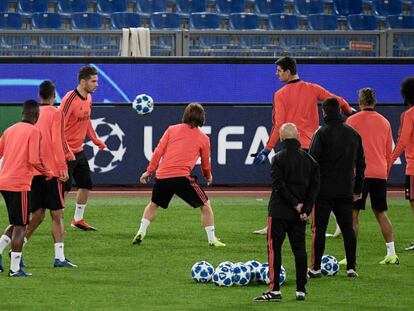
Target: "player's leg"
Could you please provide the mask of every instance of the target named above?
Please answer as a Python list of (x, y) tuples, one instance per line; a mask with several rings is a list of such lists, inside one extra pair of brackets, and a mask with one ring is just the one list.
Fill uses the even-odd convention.
[(25, 237), (28, 241), (34, 232), (43, 221), (45, 217), (45, 209), (41, 208), (38, 209), (31, 213), (30, 222), (28, 226), (26, 228)]
[(2, 258), (2, 254), (5, 248), (11, 243), (11, 239), (13, 230), (13, 226), (11, 225), (9, 225), (5, 230), (3, 234), (0, 238), (0, 272), (3, 272), (4, 270)]
[(335, 232), (333, 234), (327, 233), (326, 232), (326, 237), (331, 237), (336, 238), (340, 236), (341, 234), (340, 228), (337, 222), (335, 215), (331, 212), (330, 215), (331, 218), (334, 219), (336, 227)]
[(54, 267), (56, 268), (63, 267), (74, 268), (78, 266), (71, 262), (65, 257), (64, 250), (64, 212), (63, 208), (55, 210), (51, 210), (50, 212), (52, 220), (52, 234), (54, 241), (54, 248), (55, 252)]
[(210, 246), (221, 247), (226, 245), (220, 241), (215, 235), (214, 214), (211, 205), (210, 200), (206, 200), (208, 201), (204, 204), (200, 206), (201, 216), (201, 222), (203, 226), (205, 229), (209, 243)]
[[(414, 250), (414, 242), (413, 240), (409, 246), (404, 249), (408, 250)], [(410, 200), (410, 203), (411, 209), (414, 215), (414, 200)]]
[(144, 211), (140, 224), (140, 226), (136, 234), (133, 239), (132, 244), (140, 244), (146, 235), (147, 234), (147, 230), (152, 221), (155, 219), (158, 206), (158, 205), (151, 201), (148, 204), (144, 210)]
[(353, 218), (352, 222), (352, 226), (355, 233), (356, 238), (358, 237), (359, 229), (359, 210), (355, 209), (353, 209), (352, 214), (352, 218)]
[(266, 235), (268, 230), (268, 227), (267, 226), (265, 227), (264, 228), (253, 231), (254, 234)]
[[(414, 215), (414, 176), (412, 175), (406, 175), (405, 190), (405, 197), (408, 201), (409, 199), (410, 206), (413, 213)], [(404, 249), (406, 250), (414, 250), (414, 239), (409, 246)]]

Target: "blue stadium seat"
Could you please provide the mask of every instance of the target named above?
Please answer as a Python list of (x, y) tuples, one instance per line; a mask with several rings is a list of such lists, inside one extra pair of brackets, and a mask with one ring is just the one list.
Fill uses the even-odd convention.
[(401, 0), (374, 0), (374, 3), (373, 1), (375, 11), (380, 15), (384, 16), (393, 15), (398, 15), (402, 13), (402, 10), (403, 4)]
[(88, 8), (88, 0), (58, 0), (57, 10), (61, 15), (68, 16), (73, 13), (87, 12)]
[(151, 28), (156, 29), (176, 29), (180, 28), (180, 19), (179, 14), (175, 13), (167, 12), (155, 12), (151, 14), (151, 18), (150, 25), (151, 23)]
[(372, 15), (356, 14), (349, 14), (347, 18), (348, 26), (350, 30), (357, 30), (355, 31), (362, 30), (377, 30), (377, 19), (376, 17)]
[(337, 17), (334, 15), (322, 14), (310, 14), (308, 17), (308, 25), (310, 30), (338, 30), (338, 24)]
[(36, 56), (40, 54), (40, 50), (38, 45), (33, 43), (31, 36), (23, 36), (16, 35), (12, 36), (4, 36), (2, 41), (2, 48), (10, 49), (12, 55), (17, 56)]
[(127, 8), (127, 1), (125, 0), (98, 0), (97, 3), (97, 12), (103, 15), (108, 16), (113, 13), (118, 12), (126, 12)]
[(138, 13), (143, 14), (148, 16), (153, 13), (156, 12), (166, 12), (167, 10), (167, 0), (137, 0), (137, 9)]
[(321, 46), (320, 48), (320, 43), (316, 36), (299, 35), (297, 36), (289, 35), (291, 36), (286, 36), (282, 37), (281, 46), (284, 50), (288, 52), (289, 55), (294, 56), (320, 56), (322, 51)]
[(190, 16), (190, 28), (195, 29), (218, 29), (219, 27), (219, 18), (217, 14), (216, 13), (208, 12), (198, 12), (196, 13), (192, 13)]
[(96, 13), (76, 13), (72, 14), (72, 29), (80, 29), (78, 30), (87, 29), (92, 29), (90, 30), (99, 29), (103, 29), (102, 21), (102, 17), (100, 14)]
[(0, 12), (8, 12), (8, 1), (6, 0), (0, 0)]
[(34, 13), (47, 12), (48, 10), (48, 0), (19, 0), (17, 4), (17, 11), (22, 14), (29, 15), (29, 16)]
[(62, 24), (61, 15), (58, 13), (34, 13), (32, 16), (31, 23), (32, 29), (60, 29), (62, 28)]
[(322, 14), (324, 11), (324, 5), (323, 0), (296, 0), (296, 8), (298, 13), (303, 15), (316, 14)]
[(230, 29), (242, 30), (255, 29), (259, 29), (259, 20), (257, 15), (253, 13), (233, 13), (229, 15), (229, 23)]
[(284, 12), (284, 0), (256, 0), (255, 3), (255, 10), (257, 14), (267, 15), (271, 14), (282, 13)]
[(95, 56), (117, 56), (119, 53), (119, 43), (113, 42), (111, 38), (107, 36), (82, 36), (79, 43), (80, 47), (85, 51), (81, 54), (89, 54)]
[(343, 15), (346, 16), (352, 14), (362, 14), (363, 10), (363, 1), (361, 0), (333, 0), (337, 11), (339, 15)]
[(111, 28), (114, 29), (119, 29), (133, 27), (140, 27), (141, 25), (140, 15), (138, 13), (124, 12), (116, 12), (118, 13), (113, 13), (111, 16)]
[(187, 15), (196, 12), (205, 12), (206, 10), (206, 0), (176, 0), (176, 8), (178, 13)]
[(298, 18), (296, 15), (292, 14), (270, 14), (269, 17), (269, 29), (274, 30), (297, 30), (299, 27), (299, 23)]
[(0, 28), (3, 29), (21, 29), (23, 24), (22, 22), (22, 18), (21, 14), (17, 13), (0, 13)]
[(227, 14), (244, 12), (245, 10), (245, 1), (243, 0), (216, 0), (216, 8), (218, 13), (223, 14)]
[(414, 16), (398, 15), (389, 15), (391, 16), (387, 16), (388, 27), (392, 29), (414, 29)]
[(59, 36), (44, 36), (40, 37), (40, 47), (44, 54), (52, 56), (80, 56), (80, 52), (79, 45), (71, 43), (71, 37), (58, 35)]

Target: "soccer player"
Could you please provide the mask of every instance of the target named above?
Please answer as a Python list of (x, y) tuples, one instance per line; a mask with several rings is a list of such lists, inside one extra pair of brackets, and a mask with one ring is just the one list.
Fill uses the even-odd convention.
[(26, 229), (26, 239), (28, 240), (44, 219), (45, 215), (45, 209), (49, 208), (52, 219), (52, 234), (54, 241), (55, 256), (54, 263), (54, 267), (78, 267), (65, 258), (64, 252), (64, 199), (63, 182), (68, 181), (68, 172), (66, 160), (65, 151), (69, 151), (66, 145), (66, 140), (64, 134), (64, 126), (63, 115), (61, 111), (53, 107), (55, 99), (55, 85), (50, 81), (46, 80), (41, 83), (39, 87), (39, 97), (41, 101), (40, 116), (35, 126), (40, 130), (41, 136), (40, 151), (42, 160), (47, 167), (51, 168), (54, 173), (53, 179), (48, 180), (37, 170), (32, 182), (31, 191), (31, 217), (30, 222)]
[(307, 256), (305, 242), (306, 221), (311, 211), (319, 190), (319, 167), (315, 160), (306, 152), (300, 149), (300, 144), (298, 140), (298, 132), (295, 125), (291, 123), (286, 123), (280, 127), (280, 136), (283, 148), (273, 157), (271, 166), (272, 192), (269, 204), (269, 211), (268, 224), (269, 232), (267, 236), (268, 244), (269, 278), (270, 278), (269, 291), (256, 298), (255, 301), (281, 301), (279, 278), (281, 267), (281, 250), (287, 232), (295, 258), (296, 272), (296, 300), (305, 300), (306, 292), (305, 286), (307, 282)]
[[(270, 136), (266, 145), (256, 156), (254, 160), (255, 165), (264, 163), (272, 149), (274, 148), (279, 140), (279, 129), (282, 124), (290, 122), (296, 124), (299, 134), (299, 139), (302, 149), (308, 150), (313, 135), (319, 126), (318, 102), (333, 97), (338, 99), (341, 108), (344, 113), (348, 115), (352, 114), (352, 109), (347, 101), (323, 88), (322, 86), (313, 83), (302, 81), (297, 72), (297, 67), (295, 59), (288, 57), (282, 57), (276, 61), (277, 68), (276, 74), (281, 82), (286, 84), (282, 88), (276, 91), (273, 98), (272, 124), (273, 124)], [(260, 234), (267, 234), (267, 228), (265, 228), (254, 232)]]
[(329, 98), (323, 102), (322, 106), (325, 124), (314, 134), (309, 151), (320, 166), (321, 184), (319, 194), (313, 209), (312, 237), (312, 269), (308, 271), (309, 277), (316, 278), (321, 277), (321, 260), (325, 247), (325, 235), (330, 213), (333, 210), (343, 235), (347, 264), (347, 277), (357, 277), (358, 275), (355, 269), (356, 263), (356, 238), (352, 223), (353, 202), (361, 198), (361, 194), (364, 175), (365, 164), (363, 147), (360, 135), (349, 126), (344, 124), (340, 111), (340, 104), (336, 98)]
[(370, 88), (364, 88), (359, 91), (359, 102), (360, 112), (348, 118), (346, 123), (355, 129), (361, 135), (366, 162), (365, 177), (363, 184), (362, 198), (354, 202), (353, 217), (353, 225), (356, 236), (358, 236), (359, 228), (358, 214), (360, 210), (364, 210), (367, 196), (370, 195), (372, 209), (379, 225), (386, 245), (387, 254), (380, 264), (399, 264), (399, 259), (396, 254), (394, 245), (393, 234), (393, 227), (387, 215), (387, 187), (386, 183), (388, 175), (390, 161), (392, 153), (392, 132), (390, 124), (386, 118), (373, 110), (376, 104), (375, 90)]
[(181, 124), (172, 125), (166, 130), (154, 152), (146, 171), (141, 175), (140, 180), (144, 185), (155, 172), (156, 176), (150, 203), (145, 208), (139, 229), (132, 242), (134, 244), (140, 244), (145, 237), (148, 227), (155, 217), (158, 206), (166, 209), (174, 194), (178, 196), (194, 208), (200, 208), (202, 223), (206, 231), (209, 245), (217, 247), (226, 246), (215, 237), (214, 216), (210, 201), (204, 191), (196, 182), (196, 178), (190, 175), (199, 157), (201, 157), (201, 168), (203, 176), (207, 181), (207, 185), (211, 185), (213, 177), (211, 173), (210, 154), (210, 142), (208, 136), (203, 133), (199, 128), (205, 123), (205, 113), (203, 107), (197, 103), (191, 103), (185, 108)]
[(11, 258), (9, 274), (10, 277), (25, 277), (32, 274), (22, 270), (20, 266), (25, 232), (25, 227), (28, 223), (31, 202), (30, 197), (30, 189), (35, 169), (39, 171), (49, 179), (53, 178), (53, 172), (42, 163), (39, 155), (41, 135), (39, 129), (34, 126), (39, 116), (39, 107), (37, 102), (33, 100), (26, 100), (23, 105), (22, 121), (15, 124), (5, 130), (0, 140), (0, 155), (3, 159), (2, 166), (0, 172), (0, 190), (4, 198), (8, 212), (10, 226), (6, 233), (11, 239)]
[[(401, 121), (399, 131), (399, 136), (394, 150), (392, 154), (391, 165), (405, 151), (406, 165), (406, 172), (405, 195), (406, 199), (409, 200), (412, 211), (414, 214), (414, 141), (413, 143), (414, 128), (414, 77), (409, 77), (404, 80), (401, 85), (401, 94), (405, 104), (408, 108), (401, 116)], [(414, 241), (405, 249), (408, 250), (414, 250)]]
[(76, 207), (74, 217), (71, 223), (72, 227), (87, 231), (90, 230), (95, 231), (96, 229), (88, 224), (84, 219), (84, 213), (89, 195), (89, 192), (92, 188), (92, 183), (89, 165), (83, 150), (83, 143), (87, 134), (96, 146), (101, 150), (107, 147), (104, 142), (97, 138), (90, 121), (92, 100), (91, 95), (98, 87), (98, 74), (96, 68), (90, 66), (86, 66), (79, 69), (78, 78), (79, 83), (76, 89), (67, 93), (62, 100), (60, 105), (60, 109), (63, 113), (64, 117), (65, 130), (64, 131), (69, 147), (74, 154), (76, 159), (68, 162), (68, 167), (69, 179), (65, 184), (65, 192), (70, 191), (73, 178), (78, 189), (76, 200)]

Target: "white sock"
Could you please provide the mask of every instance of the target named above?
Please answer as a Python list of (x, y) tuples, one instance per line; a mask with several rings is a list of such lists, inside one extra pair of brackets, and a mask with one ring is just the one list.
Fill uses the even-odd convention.
[(138, 231), (138, 232), (144, 234), (145, 236), (148, 227), (150, 224), (151, 223), (150, 220), (143, 218), (142, 217), (140, 227)]
[(64, 251), (64, 243), (63, 243), (59, 242), (61, 243), (56, 243), (54, 244), (55, 252), (55, 258), (60, 259), (58, 260), (63, 261), (65, 260)]
[(25, 236), (24, 238), (23, 247), (25, 247), (26, 243), (27, 245), (28, 240)]
[(22, 252), (11, 252), (11, 256), (10, 269), (11, 271), (16, 272), (20, 270), (20, 264)]
[(0, 254), (2, 254), (5, 248), (11, 243), (11, 239), (6, 235), (3, 234), (0, 238)]
[(206, 234), (207, 232), (208, 241), (214, 241), (216, 240), (215, 233), (215, 227), (213, 226), (206, 226), (205, 228)]
[(387, 251), (387, 256), (394, 256), (396, 255), (395, 250), (394, 241), (386, 243), (385, 242)]
[(74, 219), (75, 221), (79, 221), (83, 219), (84, 212), (86, 207), (86, 204), (76, 204), (75, 214), (74, 215)]

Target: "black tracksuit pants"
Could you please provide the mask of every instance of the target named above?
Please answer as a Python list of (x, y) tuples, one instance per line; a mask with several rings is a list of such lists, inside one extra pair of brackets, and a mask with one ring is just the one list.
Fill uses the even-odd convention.
[(280, 291), (279, 278), (281, 267), (281, 250), (286, 234), (287, 233), (295, 258), (297, 291), (305, 292), (305, 286), (307, 282), (307, 257), (305, 241), (305, 237), (306, 221), (291, 221), (268, 217), (268, 250), (269, 272), (270, 283), (269, 286), (270, 291)]
[(342, 232), (347, 262), (347, 269), (355, 269), (356, 261), (356, 237), (352, 225), (352, 220), (353, 202), (352, 197), (347, 197), (345, 198), (318, 198), (313, 209), (312, 234), (312, 267), (315, 271), (320, 269), (321, 265), (321, 259), (324, 253), (325, 247), (325, 236), (331, 210), (335, 215), (339, 226)]

